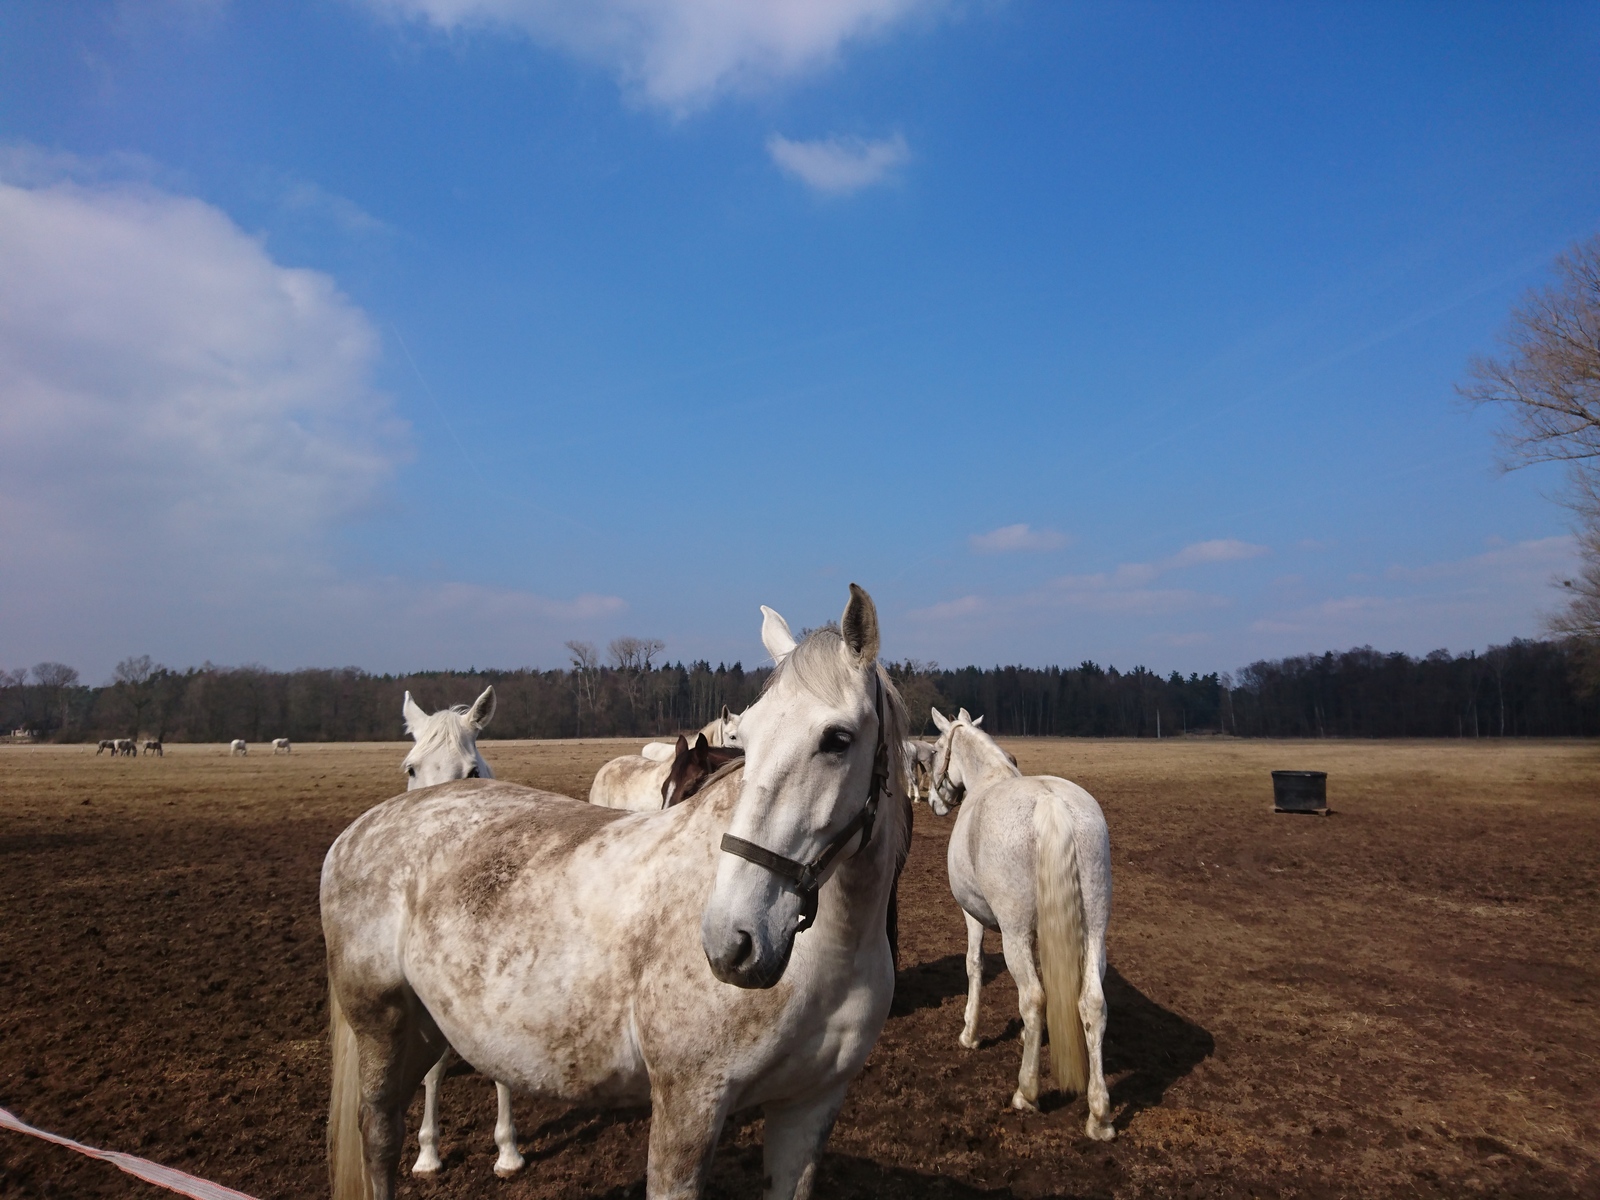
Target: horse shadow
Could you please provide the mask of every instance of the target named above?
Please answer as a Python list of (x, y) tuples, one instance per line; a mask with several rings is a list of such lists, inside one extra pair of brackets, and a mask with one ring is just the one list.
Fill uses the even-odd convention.
[[(1139, 1113), (1160, 1104), (1169, 1088), (1215, 1052), (1215, 1037), (1203, 1027), (1154, 1001), (1111, 965), (1103, 983), (1110, 1016), (1102, 1054), (1117, 1128), (1122, 1129)], [(923, 1008), (936, 1008), (952, 997), (965, 997), (967, 984), (964, 955), (950, 955), (903, 970), (898, 977), (891, 1016), (904, 1016)], [(998, 1036), (983, 1040), (980, 1049), (1021, 1038), (1022, 1020), (1013, 1017)], [(986, 985), (1005, 970), (1003, 955), (986, 952), (983, 972)], [(1071, 1102), (1072, 1098), (1052, 1090), (1041, 1097), (1041, 1108), (1048, 1112)]]
[[(879, 1163), (856, 1155), (825, 1153), (819, 1167), (813, 1194), (836, 1200), (1020, 1200), (1019, 1193), (1009, 1186), (995, 1188), (965, 1183), (948, 1177)], [(763, 1176), (762, 1150), (756, 1146), (720, 1149), (703, 1193), (705, 1200), (742, 1200), (761, 1191)], [(1030, 1189), (1024, 1193), (1032, 1200), (1090, 1200), (1108, 1195), (1111, 1189), (1104, 1185), (1110, 1180), (1091, 1179), (1085, 1191), (1055, 1191), (1042, 1195)], [(646, 1186), (642, 1180), (594, 1194), (592, 1200), (644, 1200)]]

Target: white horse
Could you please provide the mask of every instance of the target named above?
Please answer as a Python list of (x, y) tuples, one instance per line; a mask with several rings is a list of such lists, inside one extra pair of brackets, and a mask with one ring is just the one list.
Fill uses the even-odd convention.
[(641, 755), (625, 755), (608, 761), (600, 767), (592, 783), (588, 798), (590, 803), (598, 806), (638, 812), (659, 810), (664, 806), (664, 790), (673, 766), (673, 758), (658, 760)]
[(932, 784), (934, 763), (934, 744), (925, 741), (908, 739), (905, 750), (908, 786), (911, 800), (915, 803), (921, 800), (925, 794), (931, 809), (938, 816), (948, 815), (949, 808)]
[(333, 1067), (328, 1149), (334, 1197), (392, 1200), (406, 1105), (420, 1079), (447, 1044), (484, 1072), (534, 1094), (602, 1106), (652, 1105), (646, 1184), (648, 1200), (685, 1200), (700, 1196), (721, 1128), (730, 1112), (759, 1104), (765, 1111), (765, 1197), (807, 1200), (832, 1123), (888, 1016), (895, 981), (887, 925), (894, 880), (908, 843), (910, 809), (901, 792), (904, 717), (892, 683), (875, 661), (880, 637), (871, 598), (855, 586), (839, 630), (819, 630), (797, 646), (780, 617), (770, 612), (762, 636), (780, 663), (741, 725), (747, 757), (724, 768), (687, 802), (655, 814), (627, 814), (504, 782), (466, 781), (385, 802), (363, 815), (336, 840), (324, 864), (320, 899), (328, 954)]
[[(737, 731), (742, 714), (732, 713), (729, 706), (723, 704), (720, 715), (702, 727), (699, 733), (705, 737), (709, 746), (715, 748), (738, 748), (742, 746)], [(653, 741), (645, 744), (640, 753), (643, 758), (658, 762), (672, 762), (676, 754), (674, 742)], [(691, 745), (694, 739), (689, 738)]]
[(243, 739), (234, 739), (230, 744), (230, 753), (234, 756), (247, 756), (248, 753), (247, 744)]
[[(477, 737), (494, 715), (496, 698), (491, 684), (470, 707), (460, 704), (428, 715), (405, 692), (402, 707), (405, 727), (416, 743), (403, 762), (409, 791), (466, 778), (492, 779), (494, 774), (477, 749)], [(438, 1089), (455, 1056), (447, 1046), (425, 1077), (424, 1115), (419, 1131), (419, 1154), (411, 1169), (413, 1175), (427, 1175), (441, 1170), (442, 1162), (438, 1152)], [(501, 1177), (512, 1176), (526, 1164), (517, 1144), (510, 1090), (496, 1081), (498, 1111), (494, 1137), (498, 1153), (493, 1170)]]
[(272, 740), (272, 747), (274, 755), (278, 753), (291, 753), (291, 747), (290, 738), (280, 737)]
[[(1102, 986), (1106, 966), (1105, 939), (1111, 904), (1110, 843), (1104, 816), (1092, 795), (1077, 785), (1052, 776), (1025, 777), (1010, 758), (963, 708), (953, 721), (935, 709), (931, 713), (940, 733), (934, 786), (946, 800), (966, 794), (949, 841), (948, 866), (951, 891), (966, 915), (968, 996), (960, 1045), (976, 1049), (985, 929), (1000, 931), (1006, 963), (1017, 987), (1024, 1028), (1022, 1066), (1011, 1106), (1022, 1111), (1037, 1109), (1041, 1034), (1047, 1017), (1055, 1076), (1062, 1088), (1088, 1097), (1087, 1135), (1100, 1141), (1115, 1138), (1101, 1054), (1108, 1013)], [(1039, 963), (1036, 971), (1032, 949), (1037, 944)]]

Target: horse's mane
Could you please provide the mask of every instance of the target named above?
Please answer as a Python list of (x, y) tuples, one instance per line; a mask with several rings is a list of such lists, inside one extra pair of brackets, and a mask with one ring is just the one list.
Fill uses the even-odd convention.
[(415, 744), (402, 763), (402, 767), (412, 766), (432, 752), (453, 744), (464, 752), (470, 747), (475, 747), (475, 737), (467, 736), (465, 716), (470, 710), (468, 705), (458, 704), (425, 715), (422, 729), (408, 729), (415, 739)]

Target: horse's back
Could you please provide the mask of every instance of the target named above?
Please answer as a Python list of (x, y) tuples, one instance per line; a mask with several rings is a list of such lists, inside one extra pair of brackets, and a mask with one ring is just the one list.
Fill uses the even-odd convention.
[[(962, 907), (989, 927), (1033, 924), (1036, 914), (1035, 881), (1036, 840), (1034, 814), (1039, 803), (1063, 803), (1070, 814), (1088, 920), (1102, 928), (1109, 915), (1110, 866), (1108, 829), (1098, 803), (1083, 787), (1055, 776), (1022, 776), (1001, 781), (968, 798), (961, 806), (949, 845), (948, 864), (952, 890)], [(1104, 904), (1090, 899), (1104, 893)]]
[(607, 761), (597, 772), (589, 793), (589, 803), (594, 806), (631, 811), (653, 811), (663, 807), (662, 789), (672, 768), (672, 760), (658, 761), (639, 755), (626, 755)]

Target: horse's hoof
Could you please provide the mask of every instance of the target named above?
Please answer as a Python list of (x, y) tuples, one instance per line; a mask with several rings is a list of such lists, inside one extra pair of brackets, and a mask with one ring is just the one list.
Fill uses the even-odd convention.
[(520, 1172), (525, 1167), (525, 1161), (520, 1154), (513, 1160), (498, 1160), (493, 1169), (495, 1175), (501, 1178), (509, 1178)]
[(442, 1164), (440, 1159), (435, 1155), (430, 1158), (420, 1157), (411, 1168), (411, 1175), (416, 1176), (420, 1175), (429, 1176), (436, 1174), (441, 1168)]
[(1014, 1094), (1011, 1100), (1011, 1107), (1020, 1112), (1031, 1112), (1035, 1113), (1039, 1111), (1036, 1104), (1027, 1099), (1019, 1089)]
[(1116, 1130), (1110, 1122), (1101, 1122), (1091, 1115), (1088, 1119), (1086, 1125), (1086, 1131), (1089, 1137), (1094, 1140), (1108, 1142), (1116, 1138)]
[(966, 1049), (973, 1050), (978, 1048), (980, 1044), (979, 1038), (973, 1036), (969, 1036), (966, 1032), (962, 1032), (958, 1037), (959, 1044)]

